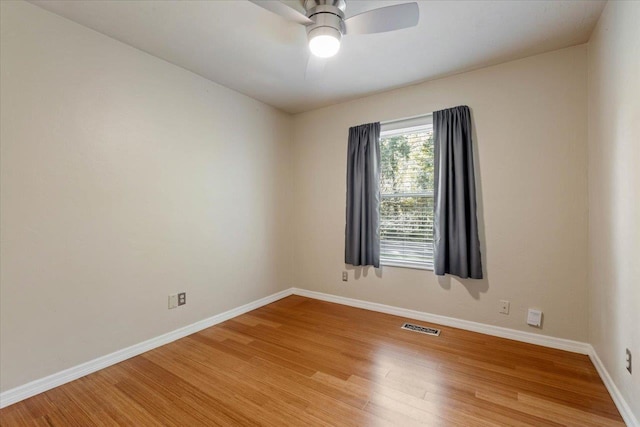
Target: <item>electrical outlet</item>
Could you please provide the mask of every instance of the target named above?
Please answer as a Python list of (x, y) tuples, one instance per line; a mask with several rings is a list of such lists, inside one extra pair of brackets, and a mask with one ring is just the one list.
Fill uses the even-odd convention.
[(499, 303), (499, 313), (506, 314), (508, 315), (509, 314), (510, 302), (506, 300), (500, 300)]
[(631, 375), (632, 372), (632, 357), (631, 353), (629, 349), (626, 349), (626, 368)]
[(186, 304), (186, 292), (180, 292), (182, 293), (178, 293), (177, 298), (178, 296), (178, 306), (181, 306)]
[(169, 295), (168, 300), (168, 307), (169, 309), (173, 309), (177, 307), (178, 305), (178, 296), (176, 295)]
[(347, 271), (343, 271), (342, 274), (342, 280), (346, 282), (347, 280), (348, 282), (348, 273)]

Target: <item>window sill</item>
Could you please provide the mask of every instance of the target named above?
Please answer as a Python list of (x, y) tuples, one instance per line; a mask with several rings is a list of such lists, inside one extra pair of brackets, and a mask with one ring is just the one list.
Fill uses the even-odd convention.
[(433, 266), (424, 264), (410, 263), (395, 261), (381, 261), (381, 267), (390, 267), (405, 268), (422, 270), (433, 271)]

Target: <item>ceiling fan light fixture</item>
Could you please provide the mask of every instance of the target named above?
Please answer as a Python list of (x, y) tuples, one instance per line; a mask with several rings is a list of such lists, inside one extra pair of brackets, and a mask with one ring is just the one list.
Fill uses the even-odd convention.
[(316, 56), (322, 58), (328, 58), (334, 56), (340, 50), (340, 42), (342, 34), (337, 29), (330, 27), (318, 27), (309, 32), (309, 50)]

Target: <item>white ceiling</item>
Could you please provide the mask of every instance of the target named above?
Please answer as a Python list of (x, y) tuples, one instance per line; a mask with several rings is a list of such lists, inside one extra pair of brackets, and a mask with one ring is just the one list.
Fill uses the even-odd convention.
[[(345, 37), (338, 55), (328, 60), (321, 79), (305, 80), (308, 51), (304, 27), (291, 23), (245, 0), (211, 1), (155, 1), (33, 0), (32, 3), (233, 89), (288, 112), (296, 113), (381, 91), (510, 60), (587, 42), (604, 6), (605, 1), (420, 1), (420, 22), (418, 27), (389, 33)], [(347, 0), (346, 17), (368, 10), (407, 1)], [(293, 0), (285, 2), (301, 10), (300, 2)]]

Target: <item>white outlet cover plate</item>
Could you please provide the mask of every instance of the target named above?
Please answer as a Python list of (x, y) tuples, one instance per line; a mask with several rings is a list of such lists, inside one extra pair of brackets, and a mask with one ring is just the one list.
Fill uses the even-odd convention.
[(527, 324), (532, 325), (530, 326), (540, 327), (541, 325), (542, 311), (534, 309), (529, 309), (528, 312), (527, 320)]
[(510, 302), (506, 300), (500, 300), (500, 313), (505, 314), (509, 314)]
[(178, 296), (176, 295), (170, 295), (169, 298), (168, 303), (168, 307), (169, 309), (176, 308), (178, 305)]

